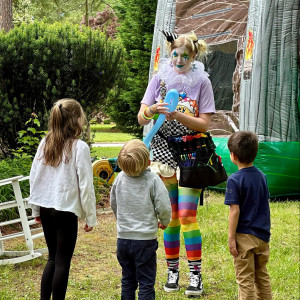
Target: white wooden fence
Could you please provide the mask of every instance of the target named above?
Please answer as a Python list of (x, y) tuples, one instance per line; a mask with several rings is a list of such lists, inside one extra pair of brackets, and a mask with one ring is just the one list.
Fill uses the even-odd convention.
[[(9, 264), (14, 264), (30, 260), (38, 257), (47, 252), (47, 248), (39, 249), (34, 250), (34, 239), (45, 236), (42, 230), (42, 227), (36, 228), (32, 228), (29, 226), (36, 224), (36, 223), (33, 217), (27, 215), (26, 209), (30, 208), (28, 202), (28, 198), (23, 198), (22, 195), (19, 182), (25, 180), (29, 180), (29, 177), (17, 176), (8, 179), (0, 180), (0, 187), (2, 186), (11, 184), (12, 185), (15, 197), (15, 200), (0, 203), (0, 210), (7, 210), (16, 207), (18, 208), (19, 216), (18, 218), (8, 221), (0, 222), (0, 265)], [(26, 244), (28, 250), (22, 251), (6, 251), (4, 245), (5, 241), (16, 238), (24, 236)], [(22, 230), (16, 233), (2, 235), (1, 231), (1, 227), (7, 226), (9, 225), (16, 224), (21, 223)]]

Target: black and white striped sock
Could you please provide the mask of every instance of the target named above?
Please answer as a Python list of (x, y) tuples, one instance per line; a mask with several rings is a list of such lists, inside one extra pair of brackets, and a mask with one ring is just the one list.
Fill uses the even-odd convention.
[(199, 260), (192, 261), (188, 260), (188, 264), (189, 266), (190, 272), (197, 272), (201, 273), (201, 259)]
[(179, 260), (178, 258), (176, 259), (167, 259), (167, 263), (168, 269), (169, 271), (174, 270), (178, 270), (179, 266)]

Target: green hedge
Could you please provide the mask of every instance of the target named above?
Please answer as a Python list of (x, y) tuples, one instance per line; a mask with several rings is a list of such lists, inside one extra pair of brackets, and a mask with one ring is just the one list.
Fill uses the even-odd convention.
[(124, 83), (126, 70), (123, 60), (123, 51), (118, 42), (107, 38), (104, 34), (97, 30), (93, 30), (84, 26), (57, 23), (50, 25), (42, 23), (34, 23), (17, 27), (7, 33), (0, 31), (0, 112), (0, 150), (6, 154), (17, 146), (16, 138), (17, 132), (25, 127), (25, 122), (29, 119), (32, 112), (36, 113), (41, 123), (41, 130), (45, 129), (47, 124), (48, 112), (56, 100), (67, 97), (74, 98), (80, 102), (87, 114), (99, 107), (107, 97), (110, 91), (114, 90), (113, 96), (118, 97), (118, 90)]

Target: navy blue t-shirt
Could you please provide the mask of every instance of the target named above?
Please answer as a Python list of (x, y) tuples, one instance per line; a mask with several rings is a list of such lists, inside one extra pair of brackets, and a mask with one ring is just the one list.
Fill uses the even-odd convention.
[(270, 240), (270, 219), (269, 198), (269, 194), (266, 177), (263, 173), (254, 166), (250, 167), (244, 168), (231, 175), (228, 179), (225, 198), (225, 205), (237, 204), (240, 208), (240, 213), (236, 232), (240, 233), (251, 234), (267, 242)]

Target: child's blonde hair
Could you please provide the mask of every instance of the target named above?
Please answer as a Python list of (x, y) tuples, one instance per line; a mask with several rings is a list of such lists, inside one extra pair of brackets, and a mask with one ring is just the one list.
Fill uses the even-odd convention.
[(82, 126), (85, 120), (85, 115), (81, 106), (77, 101), (73, 99), (66, 98), (57, 101), (52, 108), (50, 114), (48, 128), (48, 132), (45, 138), (44, 155), (45, 164), (52, 166), (57, 166), (61, 163), (63, 159), (63, 155), (65, 155), (65, 163), (68, 163), (71, 157), (72, 151), (73, 142), (78, 139), (83, 130)]
[(123, 172), (130, 176), (137, 176), (146, 170), (149, 165), (150, 154), (148, 149), (146, 145), (142, 141), (137, 139), (134, 139), (127, 142), (123, 147), (119, 153), (117, 162), (119, 167), (121, 168)]
[(179, 47), (184, 46), (188, 49), (190, 55), (196, 57), (194, 58), (199, 57), (206, 54), (208, 51), (208, 47), (204, 40), (198, 40), (197, 36), (195, 34), (193, 30), (191, 33), (179, 35), (179, 37), (171, 42), (167, 42), (167, 44), (170, 54), (175, 49)]

